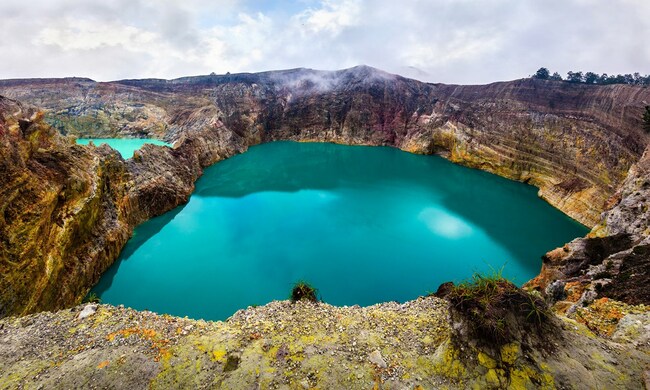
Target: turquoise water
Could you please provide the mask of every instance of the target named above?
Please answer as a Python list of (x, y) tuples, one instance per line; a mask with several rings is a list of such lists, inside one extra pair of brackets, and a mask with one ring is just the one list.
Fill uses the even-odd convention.
[(135, 151), (141, 148), (145, 144), (150, 144), (164, 146), (171, 146), (170, 144), (156, 139), (111, 139), (94, 138), (90, 139), (76, 139), (77, 144), (86, 145), (91, 141), (97, 146), (103, 144), (107, 144), (111, 147), (119, 152), (123, 158), (127, 159), (132, 157)]
[(107, 271), (93, 291), (105, 302), (194, 318), (225, 319), (239, 309), (287, 298), (293, 282), (305, 280), (313, 284), (326, 302), (337, 305), (368, 305), (385, 301), (406, 301), (436, 290), (440, 282), (466, 280), (474, 271), (487, 272), (504, 267), (504, 275), (520, 284), (535, 276), (541, 268), (540, 257), (549, 250), (586, 233), (587, 229), (538, 198), (534, 187), (456, 165), (436, 156), (413, 155), (391, 148), (308, 143), (277, 142), (253, 147), (248, 151), (206, 169), (188, 203), (139, 226), (114, 265)]

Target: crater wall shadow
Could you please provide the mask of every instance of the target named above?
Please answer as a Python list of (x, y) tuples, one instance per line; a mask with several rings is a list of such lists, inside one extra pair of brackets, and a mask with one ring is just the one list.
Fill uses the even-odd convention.
[(122, 262), (126, 261), (143, 245), (150, 239), (158, 233), (182, 211), (186, 205), (184, 204), (173, 209), (168, 212), (153, 218), (145, 222), (136, 228), (133, 235), (125, 245), (117, 259), (102, 275), (99, 282), (90, 290), (99, 296), (110, 288), (114, 278)]

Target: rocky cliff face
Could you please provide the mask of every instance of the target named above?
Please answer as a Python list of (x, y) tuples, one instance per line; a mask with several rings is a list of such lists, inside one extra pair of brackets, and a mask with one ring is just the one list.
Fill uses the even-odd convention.
[(607, 297), (634, 304), (648, 304), (650, 300), (650, 291), (647, 287), (650, 283), (650, 213), (648, 207), (650, 196), (650, 148), (647, 148), (641, 159), (630, 170), (626, 179), (616, 193), (610, 198), (608, 210), (603, 213), (601, 220), (588, 237), (576, 239), (563, 247), (549, 252), (543, 259), (543, 265), (541, 274), (527, 284), (531, 287), (546, 291), (556, 302), (558, 309), (572, 314), (600, 297)]
[(523, 80), (507, 83), (499, 83), (481, 87), (446, 87), (449, 105), (469, 103), (463, 111), (457, 125), (449, 129), (447, 137), (452, 137), (451, 160), (493, 172), (503, 176), (527, 182), (540, 188), (540, 195), (556, 207), (575, 219), (590, 227), (598, 221), (606, 201), (621, 183), (630, 165), (638, 159), (644, 148), (645, 135), (639, 133), (640, 103), (648, 98), (650, 90), (641, 88), (628, 89), (615, 87), (598, 89), (588, 86), (537, 80)]
[(196, 77), (173, 80), (129, 80), (107, 83), (97, 83), (84, 79), (0, 81), (0, 94), (46, 108), (46, 120), (63, 133), (85, 137), (120, 136), (161, 138), (173, 141), (186, 138), (211, 126), (229, 130), (246, 145), (281, 139), (324, 141), (351, 144), (391, 145), (416, 153), (438, 153), (456, 162), (529, 183), (540, 188), (540, 195), (567, 214), (590, 227), (597, 223), (607, 201), (621, 183), (630, 167), (642, 155), (647, 137), (640, 129), (644, 101), (650, 101), (650, 89), (626, 85), (594, 86), (537, 80), (523, 80), (479, 86), (456, 86), (429, 84), (392, 75), (367, 67), (358, 67), (338, 72), (322, 72), (303, 69), (253, 74)]
[(203, 167), (244, 150), (241, 141), (219, 127), (208, 127), (194, 133), (193, 138), (182, 141), (177, 149), (149, 145), (137, 152), (133, 159), (124, 161), (117, 152), (108, 147), (83, 147), (62, 136), (44, 121), (42, 112), (13, 100), (0, 97), (0, 211), (0, 316), (19, 314), (65, 307), (81, 299), (117, 257), (136, 225), (154, 216), (161, 214), (186, 201), (193, 190), (194, 181), (200, 176)]
[(129, 236), (128, 228), (116, 220), (119, 213), (115, 200), (124, 190), (117, 179), (125, 175), (123, 163), (116, 152), (108, 148), (91, 149), (75, 146), (72, 140), (62, 138), (44, 122), (42, 113), (14, 101), (0, 97), (0, 186), (2, 195), (0, 199), (0, 299), (0, 314), (30, 312), (63, 306), (75, 301), (93, 279), (92, 275), (98, 276), (114, 259)]
[[(650, 89), (632, 86), (592, 86), (535, 80), (524, 80), (480, 86), (454, 86), (427, 84), (364, 67), (335, 72), (323, 72), (301, 69), (266, 73), (197, 77), (174, 80), (128, 80), (101, 84), (85, 79), (0, 81), (0, 93), (46, 108), (44, 119), (8, 109), (3, 110), (7, 129), (13, 125), (12, 140), (3, 143), (3, 153), (8, 156), (18, 153), (15, 149), (31, 142), (34, 153), (3, 159), (7, 171), (26, 166), (24, 173), (44, 187), (22, 197), (6, 198), (24, 202), (4, 209), (15, 210), (4, 230), (1, 266), (15, 271), (1, 282), (8, 286), (3, 297), (5, 312), (22, 313), (69, 305), (78, 300), (113, 260), (136, 224), (185, 202), (204, 167), (245, 150), (250, 145), (274, 140), (329, 141), (350, 144), (391, 145), (416, 153), (439, 153), (454, 161), (536, 185), (544, 198), (581, 222), (593, 226), (634, 163), (639, 160), (647, 139), (639, 129), (643, 101), (650, 101)], [(48, 130), (45, 121), (63, 133), (78, 136), (143, 136), (163, 138), (174, 142), (174, 149), (148, 146), (126, 162), (106, 148), (81, 148)], [(50, 274), (52, 269), (83, 270), (84, 277), (70, 276), (71, 291), (58, 287), (62, 282)], [(42, 138), (14, 130), (20, 121), (36, 122)], [(35, 168), (45, 157), (46, 168), (69, 160), (66, 166), (54, 168), (59, 176)], [(9, 191), (26, 191), (17, 178), (2, 184)], [(30, 213), (29, 204), (46, 200), (45, 214)], [(61, 217), (70, 224), (63, 237), (56, 236)], [(16, 248), (30, 248), (30, 242), (38, 244), (39, 254)], [(42, 278), (42, 288), (31, 291), (29, 285)], [(34, 269), (31, 274), (19, 270)]]

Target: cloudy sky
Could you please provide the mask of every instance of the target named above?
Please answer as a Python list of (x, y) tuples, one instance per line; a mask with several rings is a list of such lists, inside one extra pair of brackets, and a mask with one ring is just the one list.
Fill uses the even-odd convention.
[(103, 81), (127, 78), (168, 78), (209, 73), (246, 72), (302, 67), (321, 69), (339, 69), (364, 64), (427, 81), (451, 83), (483, 83), (527, 77), (542, 65), (565, 75), (568, 70), (590, 70), (599, 73), (650, 73), (650, 0), (289, 0), (285, 1), (211, 0), (0, 0), (0, 78), (84, 76)]

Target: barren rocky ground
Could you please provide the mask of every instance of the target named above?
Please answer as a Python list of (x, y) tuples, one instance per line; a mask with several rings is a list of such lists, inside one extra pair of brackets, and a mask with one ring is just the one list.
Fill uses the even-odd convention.
[(197, 321), (107, 305), (86, 304), (54, 313), (47, 312), (0, 321), (0, 388), (276, 388), (280, 389), (323, 388), (393, 389), (416, 388), (613, 388), (643, 388), (643, 374), (650, 364), (649, 310), (644, 307), (628, 308), (609, 336), (598, 336), (599, 324), (610, 328), (610, 318), (604, 315), (589, 321), (593, 331), (580, 322), (565, 318), (561, 320), (561, 334), (549, 335), (548, 350), (527, 350), (515, 341), (494, 352), (468, 347), (458, 348), (452, 341), (446, 302), (432, 296), (401, 304), (388, 303), (367, 307), (336, 307), (322, 303), (276, 301), (264, 306), (239, 311), (226, 322)]

